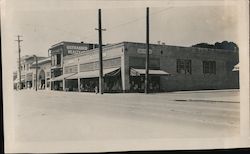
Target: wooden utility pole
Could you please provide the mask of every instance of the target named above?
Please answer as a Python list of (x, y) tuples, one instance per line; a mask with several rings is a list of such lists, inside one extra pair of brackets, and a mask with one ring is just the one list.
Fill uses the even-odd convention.
[(146, 73), (145, 71), (145, 92), (147, 95), (148, 91), (149, 75), (149, 7), (147, 7), (146, 10), (146, 56), (145, 69)]
[(98, 9), (98, 22), (99, 24), (98, 29), (94, 29), (97, 30), (98, 30), (99, 34), (99, 93), (102, 94), (103, 94), (103, 64), (102, 49), (102, 31), (105, 31), (105, 29), (102, 29), (101, 18), (101, 9)]
[(16, 40), (14, 40), (18, 42), (18, 50), (19, 58), (18, 63), (19, 77), (19, 90), (22, 89), (21, 84), (21, 51), (20, 42), (24, 40), (20, 40), (20, 37), (23, 37), (19, 35), (17, 37), (19, 38)]

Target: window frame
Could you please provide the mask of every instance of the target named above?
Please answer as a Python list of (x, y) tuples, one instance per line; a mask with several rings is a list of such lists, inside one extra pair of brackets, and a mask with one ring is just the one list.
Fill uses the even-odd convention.
[(177, 59), (176, 64), (176, 72), (180, 74), (186, 74), (184, 75), (189, 74), (191, 75), (192, 73), (192, 60), (190, 59)]

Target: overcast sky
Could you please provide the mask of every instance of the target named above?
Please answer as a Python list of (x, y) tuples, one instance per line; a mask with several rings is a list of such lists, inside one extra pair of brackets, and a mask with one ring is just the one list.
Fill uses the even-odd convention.
[(145, 30), (146, 6), (150, 6), (150, 43), (164, 42), (169, 45), (186, 46), (190, 46), (202, 42), (212, 43), (219, 42), (226, 40), (238, 43), (238, 7), (236, 3), (227, 1), (213, 1), (208, 3), (197, 1), (192, 2), (180, 1), (153, 1), (147, 3), (143, 1), (131, 2), (133, 1), (111, 1), (107, 2), (101, 1), (85, 1), (75, 0), (71, 1), (67, 0), (45, 0), (41, 1), (33, 0), (7, 0), (2, 15), (4, 20), (3, 35), (6, 41), (6, 52), (13, 52), (13, 57), (18, 57), (17, 52), (17, 42), (14, 41), (18, 34), (23, 36), (21, 45), (22, 55), (31, 55), (35, 54), (41, 56), (47, 56), (48, 50), (53, 44), (63, 41), (82, 42), (80, 41), (98, 43), (98, 33), (94, 30), (98, 25), (97, 9), (102, 7), (102, 16), (103, 28), (108, 29), (103, 34), (103, 43), (116, 43), (124, 41), (145, 42)]

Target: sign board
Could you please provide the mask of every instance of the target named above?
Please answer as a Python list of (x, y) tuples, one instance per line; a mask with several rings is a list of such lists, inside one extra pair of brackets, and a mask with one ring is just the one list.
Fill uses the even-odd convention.
[[(146, 49), (137, 49), (137, 53), (142, 54), (146, 54)], [(152, 50), (150, 48), (149, 50), (149, 54), (152, 54)]]
[(68, 52), (68, 54), (80, 54), (86, 51), (87, 49), (88, 51), (88, 47), (86, 46), (72, 45), (67, 45), (66, 48)]

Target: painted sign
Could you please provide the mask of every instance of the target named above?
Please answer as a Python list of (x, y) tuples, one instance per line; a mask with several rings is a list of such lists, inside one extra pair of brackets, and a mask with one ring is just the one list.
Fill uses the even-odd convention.
[[(142, 54), (146, 54), (146, 49), (137, 49), (137, 53)], [(149, 50), (149, 54), (152, 54), (152, 50), (150, 48)]]
[(89, 49), (88, 48), (87, 46), (83, 46), (71, 45), (67, 45), (66, 48), (68, 52), (68, 54), (80, 54)]

